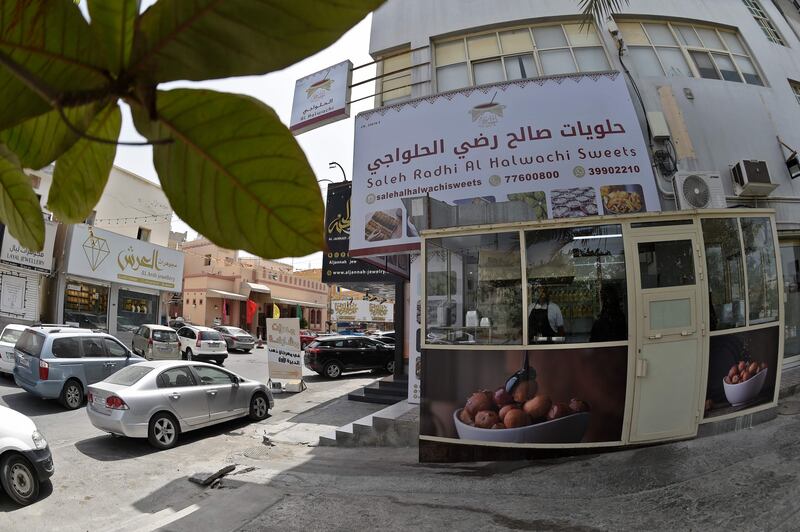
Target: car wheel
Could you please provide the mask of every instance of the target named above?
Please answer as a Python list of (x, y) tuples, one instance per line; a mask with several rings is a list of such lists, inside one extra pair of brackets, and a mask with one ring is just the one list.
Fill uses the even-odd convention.
[(14, 501), (23, 506), (28, 505), (36, 501), (39, 495), (40, 488), (39, 481), (32, 466), (24, 457), (18, 454), (10, 454), (5, 456), (0, 464), (0, 478), (3, 487), (8, 494)]
[(148, 431), (148, 440), (151, 445), (159, 449), (170, 449), (176, 445), (179, 433), (179, 427), (177, 422), (171, 414), (164, 412), (155, 415), (150, 421)]
[(324, 367), (323, 372), (325, 376), (331, 379), (335, 379), (340, 377), (342, 373), (342, 369), (341, 365), (337, 362), (328, 362)]
[(185, 359), (189, 361), (192, 361), (196, 359), (193, 356), (191, 349), (188, 349), (187, 347)]
[(395, 361), (391, 360), (385, 366), (385, 371), (393, 375), (395, 366)]
[(251, 420), (260, 421), (266, 418), (268, 414), (269, 404), (267, 398), (261, 393), (255, 393), (251, 399), (250, 404), (249, 416)]
[(66, 382), (59, 397), (61, 404), (68, 409), (73, 410), (80, 408), (82, 406), (84, 398), (84, 394), (82, 386), (78, 381), (71, 379)]

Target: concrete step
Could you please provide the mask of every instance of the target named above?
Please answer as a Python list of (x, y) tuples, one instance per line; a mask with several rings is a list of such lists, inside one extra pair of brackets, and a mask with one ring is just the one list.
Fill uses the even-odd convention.
[(355, 421), (337, 429), (332, 433), (321, 436), (319, 442), (320, 446), (357, 447), (366, 446), (401, 447), (415, 446), (418, 444), (419, 426), (419, 406), (410, 404), (406, 400), (396, 403), (380, 411)]
[(360, 389), (348, 394), (348, 399), (354, 401), (391, 405), (403, 400), (406, 396), (376, 394), (367, 392), (363, 389)]

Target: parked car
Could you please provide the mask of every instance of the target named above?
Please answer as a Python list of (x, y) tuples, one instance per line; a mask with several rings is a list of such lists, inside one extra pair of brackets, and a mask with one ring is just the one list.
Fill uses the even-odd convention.
[(12, 376), (15, 363), (14, 346), (27, 326), (15, 324), (10, 324), (5, 327), (0, 335), (0, 373)]
[(369, 336), (372, 338), (380, 341), (384, 343), (394, 345), (395, 343), (395, 331), (388, 331), (378, 332)]
[(54, 467), (50, 449), (44, 437), (38, 430), (34, 422), (25, 415), (0, 405), (0, 482), (8, 495), (19, 505), (29, 505), (38, 499), (41, 485), (48, 482), (54, 471)]
[(191, 325), (191, 322), (186, 321), (182, 318), (175, 318), (177, 319), (172, 319), (168, 321), (168, 326), (176, 331), (185, 326)]
[(114, 337), (106, 333), (92, 331), (87, 329), (51, 327), (28, 327), (14, 346), (15, 356), (14, 378), (17, 385), (33, 395), (48, 399), (58, 399), (65, 408), (73, 410), (82, 406), (85, 396), (85, 391), (89, 385), (102, 380), (124, 367), (144, 361), (144, 359), (135, 355)]
[(227, 357), (227, 345), (221, 334), (217, 331), (211, 328), (203, 326), (185, 326), (178, 330), (177, 334), (180, 345), (180, 352), (184, 360), (193, 360), (214, 361), (220, 366)]
[(255, 347), (255, 338), (246, 331), (238, 327), (226, 326), (215, 326), (214, 329), (220, 333), (225, 341), (228, 350), (233, 351), (239, 350), (248, 353)]
[(176, 360), (181, 358), (180, 346), (176, 331), (168, 327), (154, 324), (146, 324), (138, 328), (134, 334), (132, 341), (132, 348), (133, 352), (149, 360), (163, 359), (168, 360)]
[(328, 378), (338, 378), (345, 372), (371, 369), (385, 371), (390, 373), (394, 372), (394, 347), (366, 337), (340, 336), (317, 339), (305, 349), (304, 363), (308, 368)]
[(265, 384), (244, 378), (234, 373), (202, 362), (166, 361), (149, 361), (126, 368), (89, 388), (87, 414), (92, 424), (99, 429), (113, 434), (137, 438), (147, 438), (151, 445), (159, 449), (167, 449), (175, 446), (181, 433), (247, 415), (254, 421), (264, 420), (274, 405), (272, 394)]
[(316, 332), (308, 330), (301, 330), (300, 333), (301, 350), (305, 350), (308, 345), (318, 337), (318, 335)]

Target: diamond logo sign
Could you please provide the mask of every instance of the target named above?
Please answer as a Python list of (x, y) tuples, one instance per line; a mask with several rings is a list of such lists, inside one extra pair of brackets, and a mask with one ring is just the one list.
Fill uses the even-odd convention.
[(106, 239), (94, 236), (90, 232), (90, 235), (82, 245), (84, 253), (93, 272), (100, 266), (110, 253), (109, 245)]

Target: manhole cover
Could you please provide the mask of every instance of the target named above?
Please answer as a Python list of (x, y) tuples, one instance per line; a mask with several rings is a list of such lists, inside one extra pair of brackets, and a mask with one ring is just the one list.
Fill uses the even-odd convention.
[(800, 414), (800, 401), (788, 401), (782, 403), (778, 405), (778, 414), (783, 415), (796, 415)]
[(270, 448), (266, 446), (261, 446), (244, 450), (243, 455), (251, 459), (260, 460), (265, 460), (269, 459), (269, 454)]

